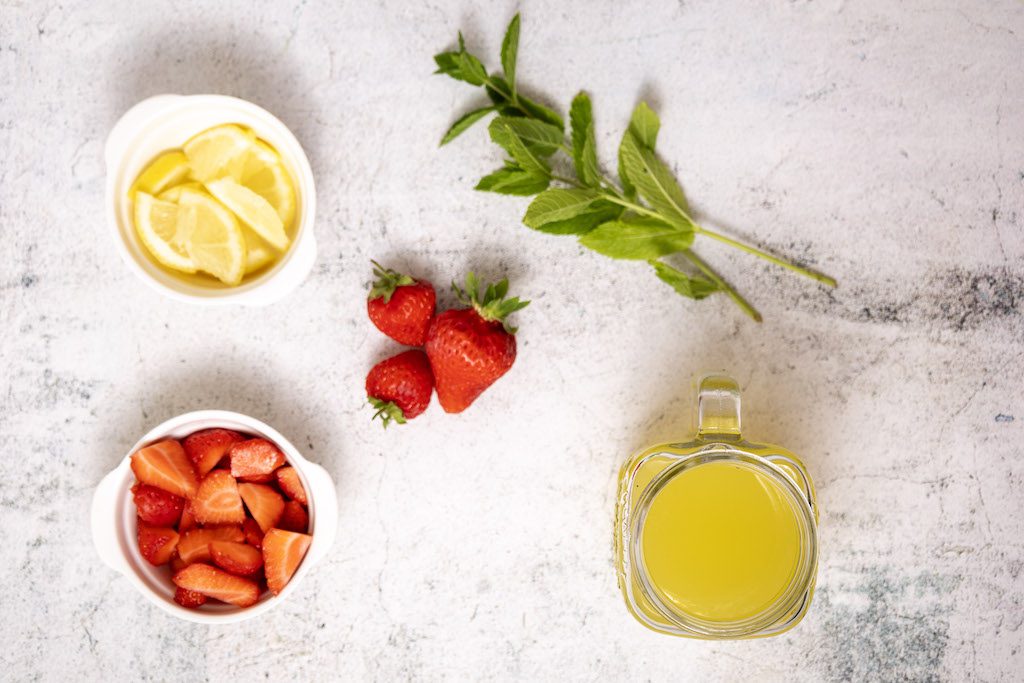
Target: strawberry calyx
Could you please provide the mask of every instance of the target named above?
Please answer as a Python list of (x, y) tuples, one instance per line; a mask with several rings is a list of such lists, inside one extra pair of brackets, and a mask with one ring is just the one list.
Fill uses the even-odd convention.
[(409, 276), (390, 269), (385, 268), (375, 261), (371, 260), (373, 266), (373, 273), (377, 279), (373, 282), (368, 299), (373, 300), (379, 298), (383, 298), (385, 303), (389, 303), (394, 293), (398, 287), (412, 285), (416, 283), (415, 279)]
[(466, 286), (463, 290), (453, 281), (452, 286), (456, 295), (461, 302), (471, 306), (482, 319), (489, 321), (500, 322), (508, 334), (515, 334), (517, 328), (510, 325), (506, 318), (513, 313), (526, 307), (531, 301), (522, 301), (518, 297), (506, 298), (509, 284), (506, 278), (495, 284), (488, 285), (484, 288), (474, 273), (470, 271), (466, 277)]
[(375, 419), (380, 418), (385, 429), (393, 422), (404, 425), (407, 421), (403, 411), (397, 404), (392, 401), (386, 401), (372, 396), (368, 398), (369, 403), (377, 410), (371, 419)]

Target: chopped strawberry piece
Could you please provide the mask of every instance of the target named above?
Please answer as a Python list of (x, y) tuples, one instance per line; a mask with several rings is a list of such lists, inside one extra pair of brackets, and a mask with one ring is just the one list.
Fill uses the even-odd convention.
[(198, 487), (198, 483), (195, 471), (182, 446), (178, 441), (170, 439), (144, 447), (131, 456), (131, 469), (140, 482), (151, 485), (178, 496), (188, 498), (194, 495)]
[(227, 471), (218, 469), (210, 472), (202, 481), (195, 496), (190, 503), (192, 513), (198, 522), (204, 524), (219, 524), (223, 523), (240, 524), (245, 520), (245, 514), (236, 481)]
[(240, 477), (239, 481), (247, 483), (262, 483), (260, 484), (270, 483), (275, 481), (275, 475), (273, 471), (269, 473)]
[(173, 580), (178, 587), (197, 592), (212, 598), (241, 607), (247, 607), (256, 603), (259, 596), (259, 590), (257, 584), (252, 580), (237, 576), (206, 564), (192, 564), (174, 575)]
[(207, 596), (199, 592), (177, 587), (175, 594), (174, 599), (178, 604), (188, 608), (198, 608), (207, 602)]
[(138, 525), (137, 537), (140, 553), (150, 563), (158, 566), (168, 563), (174, 555), (177, 546), (179, 542), (179, 535), (174, 529), (163, 527), (155, 527), (149, 526), (140, 521)]
[(173, 527), (179, 522), (185, 503), (185, 499), (151, 485), (140, 483), (136, 483), (131, 489), (139, 518), (148, 525), (160, 527)]
[(185, 438), (182, 445), (186, 453), (195, 467), (199, 476), (204, 476), (218, 464), (233, 444), (242, 441), (245, 437), (236, 432), (225, 429), (216, 428), (196, 432)]
[(261, 549), (263, 536), (263, 532), (259, 525), (254, 519), (247, 517), (242, 525), (246, 543), (257, 549)]
[(286, 459), (279, 449), (271, 442), (261, 438), (254, 438), (232, 445), (229, 452), (231, 461), (231, 474), (237, 478), (248, 477), (269, 474), (286, 463)]
[(233, 574), (247, 576), (254, 574), (263, 566), (263, 559), (261, 551), (247, 544), (223, 541), (214, 541), (209, 544), (209, 549), (212, 561), (217, 566)]
[[(170, 566), (172, 574), (182, 569), (188, 565), (181, 558), (179, 553), (176, 551), (170, 561)], [(180, 536), (179, 541), (180, 543)]]
[(269, 486), (261, 484), (242, 483), (238, 485), (239, 492), (249, 512), (259, 525), (263, 533), (276, 526), (282, 515), (285, 507), (284, 501), (280, 494)]
[(199, 562), (206, 562), (210, 561), (209, 544), (214, 541), (223, 541), (242, 542), (245, 537), (239, 525), (227, 525), (202, 528), (196, 528), (184, 533), (178, 543), (178, 552), (182, 561), (188, 564)]
[(272, 529), (264, 535), (263, 545), (264, 569), (269, 590), (277, 596), (282, 591), (296, 571), (309, 547), (312, 539), (310, 535), (278, 529)]
[(186, 503), (183, 510), (178, 527), (179, 534), (197, 527), (197, 522), (192, 511), (190, 503)]
[(283, 492), (291, 499), (298, 502), (304, 506), (308, 504), (305, 490), (299, 478), (297, 471), (291, 466), (279, 468), (275, 473), (278, 484)]
[(309, 521), (308, 514), (303, 506), (294, 500), (286, 502), (283, 513), (277, 525), (277, 528), (304, 533), (308, 531)]

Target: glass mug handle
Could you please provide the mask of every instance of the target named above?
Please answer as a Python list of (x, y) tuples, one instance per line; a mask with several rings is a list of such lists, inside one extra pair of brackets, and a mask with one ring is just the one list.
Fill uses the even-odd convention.
[(698, 388), (697, 407), (697, 437), (701, 440), (739, 440), (741, 436), (740, 402), (740, 389), (735, 380), (725, 375), (707, 375), (700, 380)]

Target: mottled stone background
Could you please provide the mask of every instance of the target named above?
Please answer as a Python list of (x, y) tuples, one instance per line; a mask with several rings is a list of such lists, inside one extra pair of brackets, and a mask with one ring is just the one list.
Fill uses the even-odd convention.
[[(0, 507), (0, 657), (8, 680), (324, 680), (329, 678), (395, 680), (1020, 680), (1024, 671), (1024, 5), (1019, 2), (542, 2), (458, 3), (376, 2), (62, 3), (5, 0), (0, 6)], [(800, 452), (817, 480), (822, 512), (819, 590), (807, 620), (783, 638), (708, 644), (654, 635), (633, 622), (621, 603), (613, 573), (611, 530), (617, 467), (632, 449), (689, 433), (694, 374), (728, 368), (745, 386), (746, 433)], [(175, 414), (204, 406), (239, 410), (273, 423), (334, 475), (340, 499), (340, 533), (335, 549), (290, 601), (263, 618), (227, 628), (191, 626), (160, 613), (94, 556), (87, 520), (92, 488), (144, 431)], [(320, 255), (311, 277), (284, 302), (264, 309), (203, 310), (165, 300), (139, 284), (117, 257), (104, 220), (102, 146), (111, 124), (135, 101), (162, 92), (233, 94), (260, 103), (286, 121), (307, 149), (318, 186)], [(482, 127), (442, 150), (436, 144), (447, 124), (477, 101), (471, 88), (431, 75), (431, 55), (465, 31), (469, 46), (495, 61), (502, 30), (517, 6), (524, 14), (520, 72), (528, 91), (564, 108), (580, 86), (593, 95), (602, 161), (613, 170), (615, 145), (636, 99), (653, 102), (665, 121), (659, 144), (707, 224), (823, 269), (841, 281), (834, 292), (712, 243), (697, 246), (761, 308), (766, 322), (754, 325), (721, 296), (697, 303), (676, 298), (641, 265), (613, 262), (580, 249), (572, 239), (534, 234), (519, 223), (525, 201), (472, 192), (475, 180), (500, 162)], [(366, 321), (363, 301), (373, 257), (444, 283), (471, 268), (488, 277), (511, 276), (515, 292), (534, 301), (519, 317), (520, 357), (514, 370), (465, 414), (449, 417), (436, 407), (414, 424), (385, 433), (370, 422), (361, 387), (370, 363), (395, 350)]]

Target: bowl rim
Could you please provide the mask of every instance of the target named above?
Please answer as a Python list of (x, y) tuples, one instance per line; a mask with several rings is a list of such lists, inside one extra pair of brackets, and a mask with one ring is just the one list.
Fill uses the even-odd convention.
[[(237, 97), (217, 94), (184, 95), (168, 93), (148, 97), (128, 109), (110, 130), (105, 147), (106, 177), (104, 205), (108, 225), (121, 258), (132, 272), (150, 288), (174, 300), (208, 306), (231, 304), (263, 305), (279, 300), (298, 286), (310, 272), (316, 257), (316, 242), (314, 232), (316, 205), (316, 190), (313, 175), (306, 152), (293, 133), (281, 120), (259, 105)], [(277, 151), (285, 156), (295, 175), (296, 193), (301, 195), (300, 208), (294, 242), (273, 269), (251, 282), (228, 288), (203, 290), (197, 286), (185, 283), (178, 288), (155, 277), (138, 262), (123, 231), (133, 229), (132, 225), (122, 226), (121, 209), (124, 201), (119, 192), (124, 186), (124, 163), (133, 146), (146, 137), (146, 128), (156, 120), (169, 119), (203, 108), (233, 110), (259, 121), (284, 142), (286, 149)], [(218, 124), (239, 123), (234, 117), (226, 116)]]
[[(177, 415), (152, 428), (136, 442), (113, 470), (105, 476), (95, 490), (92, 503), (92, 535), (97, 552), (105, 563), (126, 577), (147, 599), (165, 612), (190, 622), (210, 624), (234, 623), (261, 615), (285, 601), (333, 544), (337, 523), (336, 516), (337, 506), (333, 482), (322, 467), (305, 459), (293, 444), (270, 425), (245, 414), (222, 410), (197, 410)], [(307, 492), (311, 542), (306, 555), (289, 582), (279, 595), (270, 595), (248, 608), (229, 607), (218, 612), (186, 608), (155, 592), (148, 579), (134, 564), (146, 561), (138, 555), (134, 537), (136, 529), (133, 520), (131, 530), (118, 526), (131, 502), (130, 486), (136, 480), (130, 468), (130, 457), (141, 448), (166, 438), (183, 438), (171, 435), (215, 427), (213, 423), (266, 438), (276, 444), (285, 455), (288, 465), (294, 467)], [(130, 538), (125, 538), (125, 531), (131, 531)]]

